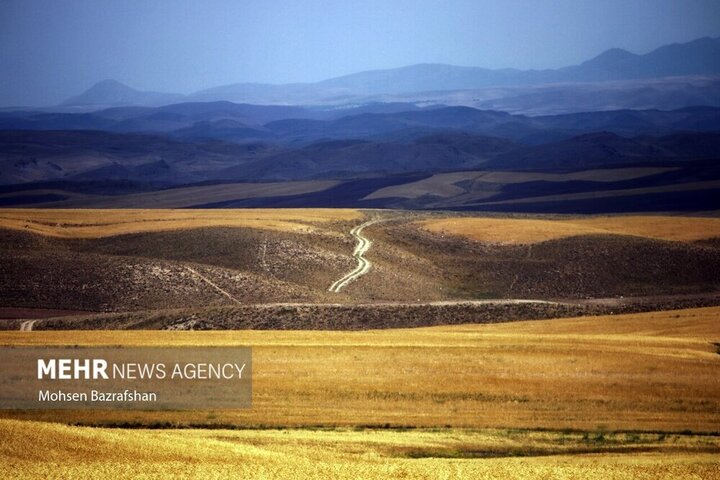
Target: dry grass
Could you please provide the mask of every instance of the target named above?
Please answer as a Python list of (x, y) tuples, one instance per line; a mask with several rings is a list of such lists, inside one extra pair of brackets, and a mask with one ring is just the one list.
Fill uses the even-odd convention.
[(555, 239), (581, 235), (611, 234), (636, 236), (675, 241), (692, 241), (716, 237), (720, 237), (720, 219), (714, 218), (662, 216), (616, 216), (612, 217), (596, 217), (562, 220), (478, 218), (449, 218), (428, 220), (420, 222), (423, 228), (433, 233), (463, 236), (472, 239), (497, 244), (530, 244)]
[(158, 431), (93, 429), (40, 423), (0, 420), (0, 474), (4, 478), (276, 478), (335, 478), (339, 479), (376, 478), (579, 478), (598, 479), (713, 478), (720, 474), (718, 437), (707, 437), (595, 433), (591, 435), (545, 432), (492, 431), (479, 432), (456, 430), (424, 431), (385, 431), (249, 430), (245, 431), (207, 430)]
[(66, 238), (95, 238), (126, 234), (208, 227), (243, 227), (296, 232), (314, 231), (318, 224), (341, 221), (350, 221), (360, 219), (363, 215), (356, 210), (346, 209), (222, 209), (200, 210), (173, 210), (151, 209), (106, 210), (84, 209), (71, 210), (51, 209), (1, 209), (0, 214), (0, 227), (33, 232), (45, 235)]
[(348, 426), (363, 425), (539, 428), (612, 429), (720, 431), (720, 384), (717, 373), (720, 362), (714, 343), (720, 342), (719, 307), (679, 311), (502, 324), (353, 332), (295, 331), (138, 332), (132, 331), (1, 332), (0, 344), (52, 345), (57, 344), (188, 345), (249, 345), (253, 347), (253, 405), (252, 409), (210, 412), (7, 412), (2, 416), (90, 423), (157, 422), (212, 423), (252, 426)]

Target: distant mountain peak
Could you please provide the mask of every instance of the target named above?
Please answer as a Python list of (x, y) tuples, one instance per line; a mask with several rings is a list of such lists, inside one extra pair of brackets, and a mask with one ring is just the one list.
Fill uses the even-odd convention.
[(122, 104), (124, 99), (132, 98), (141, 92), (130, 87), (114, 79), (106, 79), (96, 83), (81, 94), (73, 97), (64, 102), (64, 105), (82, 105), (95, 103), (97, 99), (101, 98), (109, 104)]
[(116, 80), (112, 79), (107, 79), (99, 81), (95, 84), (88, 90), (99, 89), (117, 89), (137, 91), (130, 87)]
[(612, 48), (605, 51), (599, 55), (590, 60), (582, 63), (592, 62), (599, 60), (611, 60), (631, 58), (637, 57), (637, 55), (630, 52), (626, 50), (619, 48)]
[(111, 107), (135, 105), (148, 106), (160, 105), (180, 100), (182, 96), (174, 94), (140, 91), (126, 85), (114, 79), (106, 79), (98, 82), (79, 95), (70, 98), (61, 105), (66, 106), (107, 106)]

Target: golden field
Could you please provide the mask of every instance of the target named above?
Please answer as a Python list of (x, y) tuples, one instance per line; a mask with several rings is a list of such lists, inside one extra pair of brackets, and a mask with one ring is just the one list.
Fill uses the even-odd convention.
[(673, 241), (692, 241), (720, 237), (720, 219), (699, 217), (649, 216), (612, 216), (608, 217), (590, 217), (554, 220), (540, 219), (462, 218), (443, 218), (422, 221), (418, 223), (425, 229), (433, 233), (463, 236), (472, 239), (495, 244), (527, 244), (580, 235), (599, 235), (604, 234), (627, 235)]
[(0, 477), (5, 478), (227, 478), (294, 479), (317, 478), (351, 479), (398, 478), (409, 479), (432, 478), (572, 478), (600, 479), (717, 478), (720, 474), (720, 439), (716, 437), (652, 434), (592, 434), (550, 432), (440, 430), (383, 431), (379, 430), (134, 430), (98, 429), (0, 419)]
[(347, 209), (217, 209), (199, 210), (149, 209), (125, 209), (111, 210), (77, 209), (70, 210), (56, 209), (0, 209), (0, 228), (7, 228), (63, 238), (95, 238), (126, 234), (209, 227), (242, 227), (297, 232), (306, 232), (315, 230), (317, 225), (330, 222), (353, 221), (362, 218), (362, 214), (357, 210)]
[[(224, 331), (208, 332), (128, 331), (0, 332), (0, 345), (249, 345), (253, 347), (253, 408), (230, 411), (142, 412), (84, 411), (4, 412), (0, 425), (0, 478), (268, 478), (581, 478), (596, 479), (720, 478), (720, 359), (716, 344), (720, 339), (719, 307), (675, 311), (498, 324), (355, 332), (327, 331)], [(31, 420), (139, 427), (213, 425), (214, 429), (149, 429), (93, 428), (39, 422)]]
[(0, 344), (22, 345), (248, 345), (253, 347), (253, 407), (247, 410), (172, 412), (3, 412), (4, 417), (53, 420), (91, 424), (205, 423), (251, 427), (374, 426), (582, 429), (720, 432), (720, 360), (715, 343), (720, 342), (720, 307), (688, 310), (485, 325), (472, 325), (372, 331), (221, 331), (199, 332), (142, 331), (64, 331), (0, 332)]

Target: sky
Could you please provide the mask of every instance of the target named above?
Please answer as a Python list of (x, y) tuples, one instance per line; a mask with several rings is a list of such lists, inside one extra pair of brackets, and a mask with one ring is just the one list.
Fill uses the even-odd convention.
[(705, 36), (720, 37), (720, 0), (285, 0), (0, 0), (0, 106), (39, 106), (56, 104), (104, 79), (114, 79), (140, 90), (186, 93), (225, 84), (244, 82), (281, 83), (310, 82), (366, 70), (392, 68), (420, 63), (440, 63), (491, 68), (554, 68), (576, 64), (615, 47), (641, 54), (668, 43), (684, 42)]

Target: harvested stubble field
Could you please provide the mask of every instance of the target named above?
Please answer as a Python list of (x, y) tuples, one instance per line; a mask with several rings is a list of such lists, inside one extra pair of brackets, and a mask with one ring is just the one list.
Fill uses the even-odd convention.
[[(34, 332), (2, 332), (0, 343), (10, 345), (245, 345), (253, 346), (253, 408), (233, 411), (153, 412), (86, 411), (4, 412), (0, 424), (2, 477), (47, 475), (69, 478), (103, 475), (162, 477), (170, 475), (192, 477), (331, 478), (538, 478), (714, 478), (720, 475), (720, 382), (717, 373), (720, 362), (716, 344), (720, 341), (719, 307), (678, 311), (498, 324), (355, 332), (295, 331), (151, 332), (114, 331)], [(97, 426), (133, 427), (129, 430), (59, 425), (55, 422)]]
[(444, 218), (422, 221), (421, 225), (430, 232), (442, 234), (458, 235), (485, 242), (503, 244), (528, 244), (581, 235), (627, 235), (671, 241), (694, 241), (720, 237), (720, 219), (714, 218), (666, 216), (614, 216), (612, 217), (592, 217), (557, 220), (522, 218)]
[(200, 210), (138, 209), (101, 210), (91, 209), (56, 210), (48, 209), (2, 209), (0, 213), (0, 227), (27, 231), (55, 237), (72, 238), (95, 238), (136, 233), (165, 231), (212, 227), (242, 227), (294, 232), (312, 231), (316, 225), (331, 222), (352, 221), (363, 217), (359, 211), (348, 209), (222, 209)]

